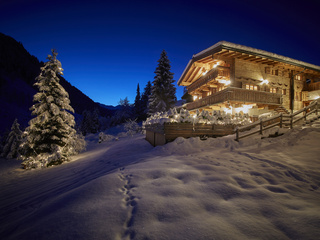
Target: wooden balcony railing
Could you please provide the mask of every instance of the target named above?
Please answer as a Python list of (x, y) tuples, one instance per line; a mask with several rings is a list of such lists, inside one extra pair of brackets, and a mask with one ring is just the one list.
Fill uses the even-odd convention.
[(199, 108), (216, 104), (225, 102), (226, 101), (236, 101), (250, 103), (260, 103), (276, 105), (281, 105), (281, 94), (258, 91), (244, 89), (231, 87), (229, 87), (212, 95), (193, 102), (187, 104), (187, 109), (190, 110)]
[(215, 68), (210, 70), (210, 71), (203, 76), (202, 76), (190, 85), (187, 88), (189, 93), (199, 88), (209, 82), (213, 79), (221, 77), (226, 77), (224, 78), (230, 79), (230, 69), (227, 67), (225, 67), (219, 66)]
[(208, 82), (217, 77), (218, 73), (217, 69), (213, 69), (210, 71), (205, 75), (201, 77), (197, 80), (187, 87), (189, 93), (195, 90)]
[(315, 82), (317, 83), (313, 83), (305, 84), (304, 90), (307, 91), (311, 91), (320, 90), (320, 82)]

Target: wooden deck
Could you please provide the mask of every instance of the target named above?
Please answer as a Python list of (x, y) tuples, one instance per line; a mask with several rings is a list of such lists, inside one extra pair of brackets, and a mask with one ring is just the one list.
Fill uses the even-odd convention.
[(238, 101), (244, 103), (259, 103), (264, 104), (281, 105), (281, 94), (272, 93), (260, 91), (249, 90), (240, 88), (229, 87), (212, 95), (201, 99), (194, 102), (188, 103), (186, 107), (188, 111), (189, 110), (200, 108), (221, 103), (228, 101)]

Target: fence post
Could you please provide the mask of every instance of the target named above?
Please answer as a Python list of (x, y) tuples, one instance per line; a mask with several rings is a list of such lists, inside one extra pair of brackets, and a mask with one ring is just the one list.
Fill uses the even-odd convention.
[(282, 113), (280, 113), (280, 128), (282, 128), (282, 123), (283, 125), (282, 121), (283, 121)]
[(234, 140), (239, 141), (239, 130), (237, 125), (236, 130), (236, 139)]
[(293, 129), (293, 115), (291, 113), (290, 118), (290, 129)]
[(260, 133), (262, 136), (263, 132), (263, 122), (261, 118), (260, 120)]
[(304, 111), (303, 115), (304, 113), (304, 119), (306, 123), (307, 120), (307, 107), (305, 107)]

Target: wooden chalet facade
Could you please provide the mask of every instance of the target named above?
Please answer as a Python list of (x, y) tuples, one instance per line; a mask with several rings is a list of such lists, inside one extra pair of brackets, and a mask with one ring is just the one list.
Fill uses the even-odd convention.
[(193, 56), (181, 76), (178, 82), (178, 86), (185, 86), (187, 93), (192, 96), (193, 102), (187, 103), (186, 107), (190, 112), (197, 109), (204, 110), (223, 110), (233, 114), (241, 111), (250, 115), (256, 115), (276, 109), (284, 108), (288, 110), (297, 110), (302, 108), (320, 96), (320, 66), (318, 66), (300, 61), (265, 51), (223, 41), (221, 41)]

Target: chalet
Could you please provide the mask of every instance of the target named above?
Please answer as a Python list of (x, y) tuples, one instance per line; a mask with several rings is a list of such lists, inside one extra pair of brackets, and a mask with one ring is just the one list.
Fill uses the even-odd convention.
[(224, 41), (220, 41), (214, 45), (200, 52), (192, 57), (178, 81), (178, 86), (185, 86), (187, 93), (192, 96), (193, 101), (186, 104), (186, 108), (190, 111), (201, 110), (223, 110), (231, 113), (242, 112), (251, 115), (256, 115), (273, 110), (279, 111), (283, 111), (287, 110), (292, 111), (300, 109), (307, 105), (312, 101), (320, 97), (320, 66), (318, 66), (269, 52)]

